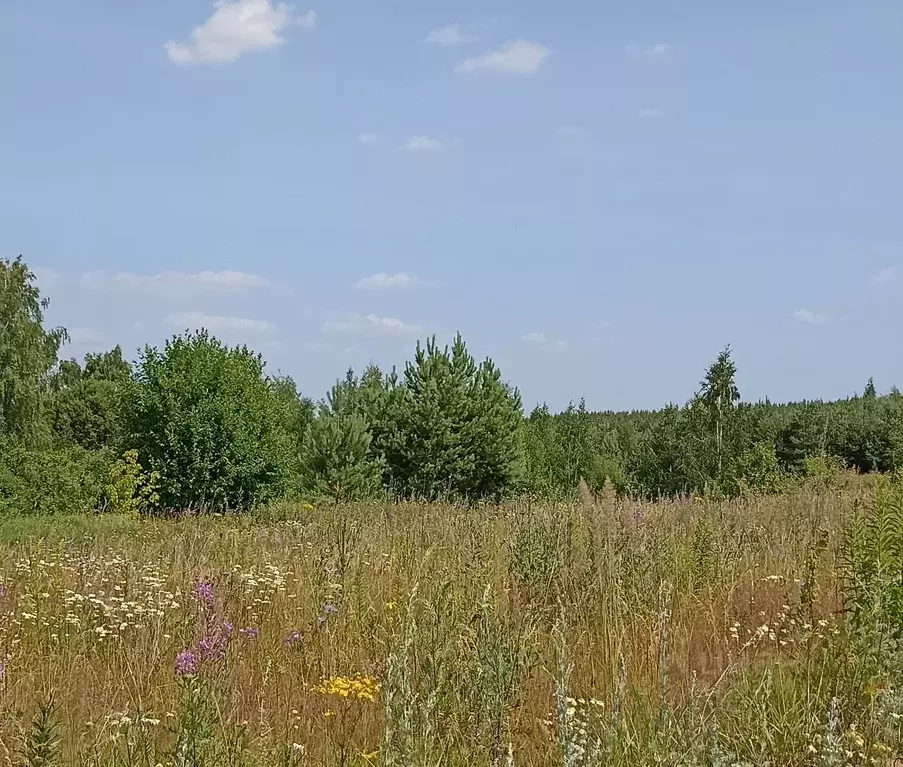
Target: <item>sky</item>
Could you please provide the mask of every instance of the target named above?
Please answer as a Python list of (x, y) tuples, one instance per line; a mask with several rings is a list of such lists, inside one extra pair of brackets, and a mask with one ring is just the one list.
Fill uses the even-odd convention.
[(418, 338), (463, 336), (476, 357), (492, 356), (529, 408), (540, 401), (557, 410), (582, 397), (592, 409), (650, 408), (689, 399), (718, 350), (731, 344), (744, 400), (832, 398), (860, 391), (872, 375), (880, 392), (903, 383), (903, 97), (903, 4), (899, 0), (763, 2), (640, 0), (629, 3), (517, 0), (298, 0), (158, 0), (146, 3), (99, 0), (1, 0), (0, 5), (0, 257), (24, 256), (51, 302), (47, 321), (70, 329), (67, 358), (120, 345), (133, 360), (141, 346), (202, 325), (229, 343), (246, 343), (264, 355), (270, 371), (291, 374), (303, 393), (318, 399), (348, 367), (404, 365)]

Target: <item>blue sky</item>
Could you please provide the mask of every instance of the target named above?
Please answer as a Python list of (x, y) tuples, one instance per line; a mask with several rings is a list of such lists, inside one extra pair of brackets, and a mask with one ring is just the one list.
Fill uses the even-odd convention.
[(863, 2), (599, 2), (330, 0), (288, 6), (265, 0), (158, 0), (151, 2), (3, 0), (0, 11), (0, 256), (24, 255), (53, 301), (48, 319), (71, 329), (71, 356), (121, 343), (129, 354), (186, 327), (205, 325), (230, 342), (247, 342), (316, 398), (349, 366), (403, 364), (418, 337), (462, 333), (476, 355), (492, 355), (529, 407), (543, 399), (556, 409), (584, 395), (590, 408), (651, 407), (688, 398), (719, 348), (732, 343), (744, 398), (834, 397), (860, 389), (871, 374), (881, 391), (903, 382), (903, 357), (898, 350), (903, 304), (903, 7), (898, 0)]

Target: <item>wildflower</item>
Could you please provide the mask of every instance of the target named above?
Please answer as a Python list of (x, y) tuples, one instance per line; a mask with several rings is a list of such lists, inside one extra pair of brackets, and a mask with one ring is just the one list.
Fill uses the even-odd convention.
[(184, 650), (176, 656), (175, 663), (175, 675), (180, 678), (196, 675), (198, 669), (198, 661), (196, 655), (189, 650)]
[(303, 640), (303, 633), (297, 629), (293, 629), (282, 641), (283, 646), (290, 648), (298, 646)]
[(292, 750), (298, 753), (302, 754), (306, 753), (306, 746), (302, 744), (292, 742)]
[(324, 679), (313, 691), (324, 696), (334, 696), (346, 699), (359, 700), (370, 702), (374, 702), (380, 687), (377, 681), (372, 677), (358, 674), (350, 677), (332, 677)]
[(213, 634), (206, 635), (199, 640), (197, 644), (197, 648), (198, 656), (203, 660), (210, 660), (221, 659), (225, 657), (225, 643), (220, 635)]
[(384, 608), (386, 612), (394, 612), (397, 608), (397, 603), (394, 601), (389, 601), (385, 603)]
[(332, 602), (328, 601), (323, 604), (317, 620), (318, 628), (325, 624), (329, 616), (337, 614), (339, 611), (339, 607)]
[(255, 627), (248, 627), (239, 629), (239, 635), (244, 639), (248, 640), (257, 639), (259, 635), (259, 629)]
[(206, 579), (200, 579), (195, 583), (194, 594), (198, 601), (209, 607), (213, 605), (214, 599), (213, 583)]

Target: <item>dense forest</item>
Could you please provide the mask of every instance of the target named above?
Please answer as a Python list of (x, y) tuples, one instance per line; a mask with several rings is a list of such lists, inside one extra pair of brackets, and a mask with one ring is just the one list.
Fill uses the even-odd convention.
[(68, 336), (64, 328), (45, 328), (44, 311), (48, 305), (25, 261), (0, 259), (0, 512), (41, 514), (112, 509), (136, 513), (161, 509), (246, 509), (283, 498), (351, 500), (373, 497), (440, 499), (468, 503), (514, 496), (569, 497), (581, 487), (597, 493), (608, 483), (620, 493), (651, 499), (692, 493), (724, 497), (773, 491), (792, 477), (846, 467), (861, 472), (892, 472), (903, 464), (903, 396), (895, 389), (880, 397), (870, 378), (862, 393), (837, 402), (743, 403), (729, 346), (719, 353), (686, 403), (648, 412), (588, 412), (582, 403), (555, 415), (542, 406), (525, 417), (518, 390), (505, 381), (492, 360), (475, 361), (460, 336), (449, 349), (427, 339), (401, 371), (386, 372), (372, 366), (358, 374), (349, 370), (320, 402), (300, 394), (290, 377), (268, 375), (263, 358), (246, 346), (228, 347), (204, 330), (173, 336), (162, 349), (146, 347), (130, 363), (119, 347), (78, 360), (60, 358)]

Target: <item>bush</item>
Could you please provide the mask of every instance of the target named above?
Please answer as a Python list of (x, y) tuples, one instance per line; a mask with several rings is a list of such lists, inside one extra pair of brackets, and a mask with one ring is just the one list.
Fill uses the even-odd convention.
[(138, 365), (136, 386), (131, 387), (130, 425), (131, 446), (137, 449), (145, 469), (158, 473), (160, 503), (165, 508), (243, 509), (277, 498), (286, 490), (292, 456), (291, 441), (284, 421), (285, 406), (264, 375), (262, 358), (243, 347), (228, 348), (204, 331), (173, 337), (161, 352), (148, 346), (143, 353)]
[(156, 489), (159, 478), (155, 473), (148, 474), (143, 471), (138, 461), (137, 451), (130, 450), (110, 466), (104, 491), (103, 506), (105, 511), (136, 517), (153, 509), (160, 502)]
[(40, 515), (88, 513), (96, 509), (100, 501), (110, 461), (106, 453), (88, 451), (78, 447), (37, 449), (8, 441), (0, 441), (0, 514), (36, 514)]

